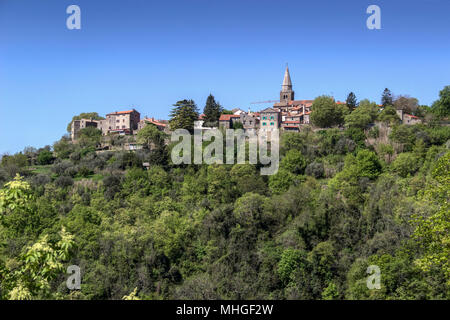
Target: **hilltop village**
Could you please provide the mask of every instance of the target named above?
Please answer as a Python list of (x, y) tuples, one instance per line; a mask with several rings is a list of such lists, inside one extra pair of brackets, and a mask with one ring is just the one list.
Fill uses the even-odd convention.
[[(232, 109), (230, 113), (225, 114), (221, 114), (218, 121), (219, 127), (227, 129), (239, 127), (246, 131), (253, 130), (271, 131), (275, 129), (279, 129), (283, 131), (298, 132), (304, 127), (311, 124), (310, 118), (311, 110), (314, 100), (295, 100), (295, 96), (288, 66), (286, 68), (280, 93), (280, 100), (275, 102), (273, 107), (268, 108), (255, 112), (249, 110), (245, 111), (239, 108)], [(83, 119), (73, 120), (71, 127), (71, 138), (73, 142), (78, 139), (80, 130), (89, 127), (99, 128), (104, 136), (111, 135), (135, 135), (143, 128), (147, 125), (152, 124), (162, 131), (169, 133), (170, 129), (169, 121), (146, 117), (141, 120), (141, 113), (134, 109), (129, 110), (112, 112), (106, 115), (105, 119), (96, 120), (94, 119)], [(401, 123), (406, 124), (414, 124), (421, 123), (421, 119), (416, 116), (405, 113), (400, 109), (396, 111)], [(194, 129), (207, 130), (213, 129), (218, 127), (206, 127), (204, 121), (204, 114), (200, 114), (198, 120), (194, 122)], [(347, 102), (336, 101), (336, 105), (345, 105)], [(132, 149), (138, 147), (133, 144), (128, 148)], [(380, 111), (384, 108), (379, 105)]]
[[(66, 129), (73, 134), (41, 148), (28, 147), (13, 155), (3, 155), (0, 162), (0, 293), (0, 299), (191, 299), (252, 299), (358, 299), (450, 299), (449, 201), (450, 179), (450, 85), (441, 90), (433, 106), (419, 105), (416, 97), (393, 96), (386, 88), (379, 103), (363, 99), (359, 101), (351, 91), (344, 103), (324, 95), (311, 100), (295, 100), (289, 72), (286, 68), (279, 100), (257, 112), (225, 109), (210, 94), (201, 115), (194, 101), (187, 99), (175, 102), (168, 121), (143, 116), (135, 109), (110, 112), (103, 117), (94, 112), (75, 115)], [(223, 152), (213, 150), (208, 140), (196, 141), (195, 127), (207, 136), (213, 127), (262, 131), (280, 129), (279, 146), (258, 157), (259, 162), (252, 163), (249, 140), (247, 163), (229, 163), (227, 143)], [(78, 266), (81, 273), (81, 288), (71, 292), (63, 279), (66, 266)], [(367, 286), (367, 269), (374, 265), (380, 267), (382, 289), (373, 290)], [(182, 128), (195, 135), (184, 150), (167, 133)], [(224, 154), (227, 161), (204, 161), (208, 151), (218, 159)], [(36, 287), (35, 274), (46, 287)], [(177, 163), (173, 155), (189, 159)]]

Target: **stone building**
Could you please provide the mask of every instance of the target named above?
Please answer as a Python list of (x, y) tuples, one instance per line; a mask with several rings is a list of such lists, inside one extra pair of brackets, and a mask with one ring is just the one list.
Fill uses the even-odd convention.
[(102, 131), (102, 135), (106, 135), (110, 133), (129, 134), (133, 134), (133, 131), (138, 131), (138, 126), (140, 119), (140, 113), (134, 109), (133, 110), (110, 113), (106, 115), (106, 119), (102, 120), (83, 119), (77, 120), (73, 120), (71, 128), (71, 136), (72, 140), (77, 140), (79, 135), (79, 131), (84, 128), (89, 127), (95, 127)]
[(240, 121), (242, 124), (245, 131), (255, 130), (259, 128), (259, 122), (260, 122), (258, 113), (253, 112), (245, 113), (245, 112), (240, 114)]
[(92, 127), (99, 128), (101, 120), (83, 119), (79, 119), (81, 120), (73, 120), (71, 127), (71, 138), (73, 141), (78, 139), (79, 137), (79, 132), (80, 130), (88, 127)]
[(260, 130), (267, 131), (272, 131), (276, 129), (280, 128), (281, 122), (281, 113), (278, 109), (272, 108), (268, 108), (261, 111), (260, 112)]
[(105, 135), (111, 132), (119, 132), (133, 133), (133, 131), (138, 130), (138, 126), (140, 119), (140, 113), (134, 109), (126, 111), (117, 111), (106, 115), (106, 120), (102, 120), (101, 126), (103, 134)]
[(408, 124), (410, 125), (423, 123), (419, 117), (412, 115), (404, 113), (404, 111), (400, 109), (398, 109), (396, 110), (397, 114), (401, 120), (402, 124)]
[(228, 114), (222, 114), (219, 119), (219, 127), (222, 127), (226, 129), (232, 129), (235, 122), (240, 122), (240, 115)]
[(167, 132), (168, 130), (168, 124), (166, 120), (156, 120), (154, 117), (150, 118), (145, 117), (145, 118), (139, 121), (138, 126), (138, 131), (145, 127), (146, 125), (151, 124), (155, 125), (156, 126), (158, 130)]
[(301, 114), (301, 113), (305, 114), (310, 111), (312, 106), (313, 100), (295, 100), (295, 93), (293, 90), (289, 69), (290, 68), (286, 67), (285, 73), (280, 94), (280, 101), (274, 104), (272, 108), (280, 110), (282, 113), (291, 114)]

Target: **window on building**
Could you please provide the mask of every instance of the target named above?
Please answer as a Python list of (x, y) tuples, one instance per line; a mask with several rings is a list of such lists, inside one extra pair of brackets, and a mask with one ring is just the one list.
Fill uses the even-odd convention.
[(263, 122), (263, 126), (267, 125), (266, 124), (266, 122)]
[(273, 126), (274, 124), (274, 122), (270, 122), (270, 125)]

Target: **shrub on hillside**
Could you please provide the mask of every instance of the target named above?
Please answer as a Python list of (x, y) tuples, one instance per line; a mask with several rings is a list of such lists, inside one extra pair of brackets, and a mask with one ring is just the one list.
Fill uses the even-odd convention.
[(55, 181), (55, 186), (59, 187), (60, 188), (65, 188), (73, 185), (73, 183), (74, 183), (72, 178), (67, 176), (59, 176)]
[(317, 179), (322, 178), (324, 175), (324, 167), (323, 163), (319, 162), (315, 162), (311, 163), (306, 167), (305, 174), (309, 176), (315, 177)]

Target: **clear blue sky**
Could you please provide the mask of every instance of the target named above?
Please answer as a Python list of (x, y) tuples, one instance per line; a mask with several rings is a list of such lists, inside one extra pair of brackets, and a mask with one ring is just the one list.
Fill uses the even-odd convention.
[[(25, 146), (42, 147), (59, 139), (66, 131), (66, 125), (76, 113), (95, 111), (102, 115), (112, 111), (127, 109), (133, 106), (144, 115), (167, 119), (172, 104), (181, 99), (192, 98), (202, 110), (208, 93), (213, 93), (224, 107), (248, 109), (252, 101), (278, 99), (285, 65), (288, 62), (297, 99), (312, 99), (321, 94), (332, 94), (341, 101), (353, 90), (359, 99), (368, 98), (379, 102), (382, 90), (387, 86), (396, 94), (407, 94), (418, 98), (421, 104), (430, 104), (437, 99), (439, 90), (450, 83), (450, 0), (350, 0), (346, 1), (256, 0), (185, 0), (181, 1), (109, 0), (0, 0), (0, 153), (21, 151)], [(381, 6), (382, 30), (367, 30), (366, 25), (366, 9), (371, 3)], [(71, 3), (81, 7), (82, 30), (66, 29), (66, 9)]]

